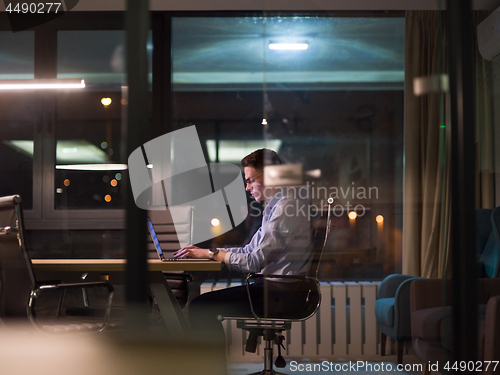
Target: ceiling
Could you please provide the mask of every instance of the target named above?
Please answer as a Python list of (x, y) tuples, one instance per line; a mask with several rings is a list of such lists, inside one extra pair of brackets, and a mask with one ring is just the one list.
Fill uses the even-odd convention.
[[(404, 76), (404, 17), (375, 18), (371, 17), (303, 17), (178, 17), (173, 19), (173, 75), (175, 88), (183, 90), (215, 85), (222, 89), (228, 85), (262, 88), (265, 83), (268, 89), (284, 85), (318, 89), (332, 89), (349, 85), (376, 87), (402, 87)], [(305, 50), (269, 50), (269, 43), (306, 43), (309, 47)]]
[[(304, 90), (334, 90), (355, 87), (359, 89), (402, 89), (404, 78), (404, 17), (337, 17), (315, 16), (259, 17), (174, 17), (172, 23), (173, 90), (184, 91), (263, 90), (264, 85), (267, 90), (299, 89)], [(125, 31), (112, 31), (83, 30), (79, 31), (59, 31), (58, 36), (58, 78), (85, 78), (89, 90), (118, 90), (125, 84), (124, 59)], [(0, 32), (0, 79), (33, 78), (34, 33), (30, 31), (16, 33)], [(307, 43), (307, 50), (279, 51), (269, 49), (269, 43)], [(151, 60), (153, 48), (150, 35), (148, 43), (148, 53)]]

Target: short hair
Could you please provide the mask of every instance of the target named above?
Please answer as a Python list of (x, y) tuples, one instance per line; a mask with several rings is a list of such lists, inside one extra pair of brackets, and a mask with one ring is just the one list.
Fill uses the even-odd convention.
[(263, 170), (265, 165), (270, 165), (283, 164), (280, 158), (276, 152), (272, 150), (263, 148), (264, 149), (259, 149), (255, 151), (244, 157), (241, 161), (242, 167), (251, 167), (257, 170)]

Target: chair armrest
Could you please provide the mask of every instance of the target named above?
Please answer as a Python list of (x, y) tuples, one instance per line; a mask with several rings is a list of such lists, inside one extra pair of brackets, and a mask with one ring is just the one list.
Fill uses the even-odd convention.
[(408, 275), (396, 274), (387, 276), (380, 285), (378, 293), (378, 298), (393, 298), (396, 296), (398, 289), (402, 283), (407, 280), (416, 278), (418, 277)]
[(113, 286), (107, 282), (101, 282), (99, 281), (97, 282), (70, 283), (65, 284), (63, 283), (55, 284), (51, 284), (43, 283), (36, 288), (32, 292), (37, 293), (42, 290), (49, 289), (56, 289), (61, 290), (68, 289), (85, 288), (102, 287), (106, 287), (111, 294), (114, 290)]
[(62, 280), (46, 280), (42, 281), (37, 281), (37, 286), (46, 285), (62, 284)]
[(411, 283), (410, 292), (410, 304), (412, 313), (418, 310), (436, 307), (448, 306), (452, 306), (452, 279), (416, 279)]
[(256, 278), (265, 279), (263, 278), (274, 279), (285, 279), (292, 280), (303, 281), (307, 279), (313, 279), (312, 277), (304, 275), (286, 275), (270, 274), (266, 274), (250, 273), (249, 275), (248, 273), (246, 280), (246, 284), (249, 285), (251, 279)]
[(183, 272), (181, 273), (177, 272), (167, 272), (163, 271), (162, 274), (163, 274), (165, 278), (179, 280), (184, 280), (189, 283), (194, 281), (193, 277), (191, 274)]
[[(67, 289), (79, 289), (84, 288), (105, 287), (108, 291), (107, 305), (105, 310), (104, 321), (100, 329), (100, 331), (104, 330), (108, 322), (110, 313), (114, 290), (113, 286), (109, 282), (100, 281), (96, 282), (89, 282), (60, 284), (49, 284), (43, 283), (34, 288), (30, 294), (28, 306), (28, 316), (30, 321), (36, 326), (37, 326), (35, 318), (35, 303), (41, 291), (51, 289), (61, 290), (64, 294)], [(57, 316), (59, 317), (64, 298), (62, 296), (59, 304)]]

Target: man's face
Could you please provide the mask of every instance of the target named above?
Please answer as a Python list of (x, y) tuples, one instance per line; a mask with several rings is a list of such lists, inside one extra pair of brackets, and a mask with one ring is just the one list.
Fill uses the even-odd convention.
[(256, 201), (261, 201), (265, 200), (263, 180), (263, 175), (262, 171), (258, 171), (252, 167), (245, 167), (244, 169), (246, 188), (247, 191), (249, 191)]

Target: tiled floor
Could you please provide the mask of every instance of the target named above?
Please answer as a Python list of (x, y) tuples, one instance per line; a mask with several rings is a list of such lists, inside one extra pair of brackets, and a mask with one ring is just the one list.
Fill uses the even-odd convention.
[[(396, 367), (396, 355), (389, 355), (383, 357), (379, 356), (358, 358), (352, 357), (338, 358), (340, 357), (313, 357), (309, 358), (301, 357), (299, 358), (285, 357), (288, 366), (282, 369), (275, 368), (275, 370), (285, 374), (329, 375), (354, 374), (367, 375), (367, 374), (390, 375), (422, 375), (422, 365), (414, 355), (405, 355), (403, 363), (404, 371), (398, 371)], [(240, 362), (236, 359), (229, 358), (228, 363), (228, 375), (243, 375), (258, 372), (263, 369), (263, 362)]]

